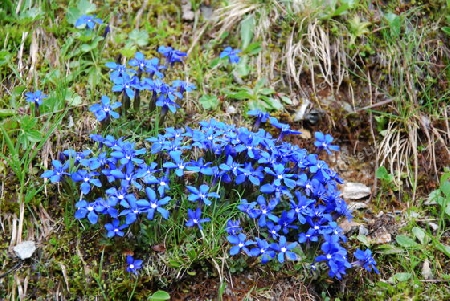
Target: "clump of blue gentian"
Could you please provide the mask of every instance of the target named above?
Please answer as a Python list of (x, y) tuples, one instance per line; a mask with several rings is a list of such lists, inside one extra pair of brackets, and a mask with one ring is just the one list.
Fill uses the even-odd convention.
[[(336, 186), (343, 181), (315, 154), (311, 154), (295, 145), (282, 141), (278, 137), (297, 133), (271, 116), (270, 122), (281, 128), (277, 137), (260, 128), (255, 133), (246, 128), (227, 124), (213, 119), (201, 122), (199, 129), (169, 127), (160, 135), (146, 139), (151, 143), (148, 147), (136, 147), (135, 143), (110, 136), (90, 135), (97, 144), (93, 152), (78, 153), (72, 150), (66, 152), (66, 161), (54, 161), (54, 170), (45, 172), (43, 176), (57, 182), (66, 178), (80, 184), (80, 199), (76, 204), (75, 218), (86, 219), (94, 225), (102, 220), (108, 237), (122, 236), (132, 224), (138, 221), (170, 218), (176, 201), (171, 192), (172, 183), (186, 183), (184, 193), (190, 206), (187, 210), (185, 226), (201, 229), (211, 220), (206, 216), (211, 203), (219, 204), (230, 197), (224, 187), (232, 187), (243, 192), (237, 208), (242, 212), (240, 219), (230, 220), (227, 227), (231, 256), (243, 253), (253, 257), (259, 257), (263, 264), (275, 259), (281, 263), (287, 260), (300, 260), (308, 249), (314, 250), (320, 245), (321, 254), (314, 258), (316, 262), (325, 261), (329, 268), (329, 276), (341, 279), (351, 265), (347, 258), (347, 251), (343, 244), (348, 240), (336, 222), (339, 217), (351, 218), (351, 214)], [(370, 251), (362, 254), (360, 250), (355, 254), (358, 261), (354, 263), (370, 270), (377, 271)], [(321, 147), (326, 150), (336, 148), (329, 143), (326, 148), (322, 142)], [(70, 171), (67, 161), (74, 162), (74, 170)], [(257, 231), (250, 230), (255, 223), (258, 227)], [(159, 160), (147, 161), (150, 156)]]
[[(317, 154), (310, 154), (306, 150), (283, 140), (286, 136), (301, 134), (265, 112), (254, 110), (247, 113), (256, 119), (252, 130), (212, 119), (200, 122), (198, 128), (180, 127), (167, 127), (159, 134), (137, 143), (123, 137), (95, 134), (90, 136), (95, 144), (85, 151), (65, 150), (59, 160), (53, 160), (53, 170), (45, 171), (42, 176), (54, 183), (69, 180), (79, 184), (80, 196), (76, 204), (75, 218), (104, 226), (107, 238), (123, 237), (136, 222), (168, 220), (178, 207), (179, 196), (180, 184), (184, 196), (185, 226), (203, 232), (211, 219), (210, 208), (234, 200), (241, 216), (228, 221), (226, 228), (228, 236), (223, 238), (230, 244), (230, 255), (235, 256), (242, 254), (259, 259), (261, 263), (305, 260), (307, 253), (320, 251), (311, 263), (323, 262), (327, 263), (329, 276), (341, 279), (352, 265), (378, 272), (370, 250), (362, 251), (358, 249), (355, 254), (356, 262), (350, 263), (345, 245), (347, 238), (336, 221), (341, 218), (351, 219), (351, 214), (336, 185), (344, 182)], [(118, 110), (127, 99), (135, 98), (134, 108), (138, 110), (141, 92), (148, 91), (150, 111), (160, 106), (159, 114), (163, 117), (169, 112), (176, 112), (185, 93), (193, 90), (196, 86), (184, 81), (164, 82), (164, 71), (186, 58), (186, 53), (162, 45), (159, 50), (164, 62), (157, 58), (146, 59), (143, 53), (137, 52), (127, 65), (116, 62), (107, 63), (113, 85), (112, 90), (122, 95), (122, 102), (102, 96), (101, 103), (92, 105), (90, 110), (102, 124), (109, 123), (110, 118), (119, 118)], [(316, 133), (316, 147), (328, 153), (339, 150), (330, 135)], [(136, 274), (143, 262), (130, 256), (126, 258), (128, 271)], [(235, 63), (239, 60), (238, 51), (228, 48), (220, 55)], [(278, 134), (274, 136), (259, 126), (267, 122), (278, 130)]]

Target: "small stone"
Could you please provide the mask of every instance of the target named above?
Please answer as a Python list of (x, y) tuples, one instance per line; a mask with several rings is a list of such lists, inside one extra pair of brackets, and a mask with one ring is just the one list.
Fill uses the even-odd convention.
[(367, 197), (371, 195), (371, 189), (365, 185), (361, 183), (345, 183), (343, 189), (343, 198), (346, 199), (354, 199), (356, 200), (361, 199)]
[(342, 229), (345, 234), (349, 232), (353, 231), (358, 228), (362, 224), (355, 222), (347, 220), (349, 219), (344, 219), (343, 221), (339, 223), (339, 227)]
[(436, 223), (430, 222), (427, 224), (432, 228), (433, 232), (436, 232), (438, 229), (438, 225)]
[(20, 258), (22, 260), (24, 260), (31, 257), (35, 251), (36, 249), (36, 245), (34, 241), (25, 241), (15, 246), (13, 249), (16, 254), (16, 256)]
[(230, 105), (226, 107), (226, 113), (231, 114), (236, 114), (237, 112), (237, 110), (234, 106)]
[(433, 274), (430, 268), (430, 263), (428, 259), (425, 259), (422, 269), (421, 274), (425, 280), (428, 280), (433, 279)]
[(359, 228), (359, 235), (362, 235), (367, 236), (369, 233), (368, 229), (362, 225), (360, 225)]
[(349, 209), (353, 211), (359, 210), (362, 209), (368, 208), (368, 204), (367, 203), (359, 202), (350, 202), (348, 206)]

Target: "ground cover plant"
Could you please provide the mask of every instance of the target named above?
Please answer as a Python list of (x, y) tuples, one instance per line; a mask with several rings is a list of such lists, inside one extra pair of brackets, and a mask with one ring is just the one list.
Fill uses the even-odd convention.
[[(234, 298), (245, 300), (364, 299), (399, 299), (429, 296), (442, 301), (448, 294), (448, 190), (449, 140), (447, 3), (364, 3), (357, 1), (316, 2), (232, 0), (213, 3), (198, 1), (143, 1), (134, 3), (82, 1), (60, 1), (53, 3), (30, 1), (8, 1), (0, 10), (0, 34), (4, 42), (0, 54), (1, 89), (0, 94), (1, 179), (0, 210), (1, 242), (0, 299), (88, 298), (142, 300), (192, 299), (203, 300)], [(341, 197), (342, 182), (354, 181), (372, 185), (372, 197), (365, 207)], [(31, 257), (15, 254), (14, 247), (27, 239), (38, 243)]]

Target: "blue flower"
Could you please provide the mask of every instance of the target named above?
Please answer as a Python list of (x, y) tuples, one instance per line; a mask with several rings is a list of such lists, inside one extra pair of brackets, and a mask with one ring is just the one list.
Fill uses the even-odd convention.
[(130, 273), (134, 273), (136, 275), (138, 274), (138, 270), (142, 268), (143, 260), (135, 260), (132, 255), (127, 255), (126, 260), (127, 268), (126, 266), (126, 271)]
[(143, 159), (137, 158), (140, 155), (146, 154), (146, 150), (147, 149), (143, 148), (136, 150), (135, 147), (135, 143), (129, 142), (123, 142), (119, 141), (116, 146), (113, 146), (112, 149), (114, 150), (110, 155), (110, 156), (119, 160), (122, 165), (126, 164), (131, 161), (132, 162), (136, 164), (140, 164), (143, 163)]
[(95, 26), (95, 24), (103, 24), (103, 22), (102, 20), (91, 15), (83, 15), (77, 19), (75, 23), (75, 27), (79, 28), (84, 27), (88, 27), (86, 28), (93, 29)]
[(188, 227), (192, 227), (197, 226), (201, 231), (202, 229), (201, 223), (209, 222), (210, 220), (210, 218), (203, 218), (202, 220), (201, 215), (202, 213), (200, 208), (198, 208), (194, 211), (188, 208), (188, 219), (185, 225)]
[(126, 209), (122, 211), (119, 215), (121, 216), (125, 216), (126, 218), (126, 224), (130, 225), (131, 224), (135, 222), (137, 218), (141, 213), (146, 212), (149, 208), (148, 202), (145, 201), (147, 200), (137, 200), (135, 196), (132, 194), (126, 195), (126, 199), (121, 201), (120, 205)]
[(81, 219), (86, 217), (86, 215), (91, 224), (96, 224), (98, 221), (98, 215), (96, 211), (95, 210), (95, 206), (96, 206), (95, 202), (89, 203), (85, 200), (79, 200), (75, 205), (76, 209), (75, 216), (76, 219)]
[(80, 188), (81, 188), (82, 193), (86, 195), (87, 194), (89, 193), (91, 189), (91, 185), (93, 185), (97, 187), (102, 187), (100, 180), (96, 177), (100, 175), (98, 172), (90, 172), (86, 170), (81, 169), (71, 175), (74, 182), (81, 182)]
[(275, 117), (270, 117), (269, 119), (272, 126), (276, 127), (276, 128), (280, 129), (280, 133), (277, 140), (280, 141), (284, 138), (285, 135), (294, 134), (301, 134), (301, 131), (291, 130), (289, 125), (284, 123), (279, 122)]
[(274, 164), (272, 168), (266, 167), (265, 170), (266, 173), (273, 175), (274, 179), (273, 183), (274, 187), (281, 186), (281, 182), (283, 179), (284, 184), (289, 188), (294, 188), (296, 185), (296, 181), (292, 179), (292, 178), (296, 175), (287, 173), (289, 170), (285, 168), (286, 167), (282, 164)]
[(316, 141), (314, 143), (315, 146), (320, 149), (326, 150), (328, 154), (331, 154), (331, 151), (339, 151), (339, 146), (331, 145), (332, 141), (333, 141), (333, 137), (329, 134), (324, 135), (322, 132), (315, 132), (315, 137)]
[(135, 89), (139, 89), (140, 88), (140, 84), (139, 80), (137, 76), (131, 76), (126, 73), (121, 76), (122, 77), (117, 77), (113, 78), (113, 84), (112, 91), (115, 92), (125, 92), (128, 97), (133, 98), (134, 98), (135, 94)]
[(276, 253), (275, 252), (266, 240), (257, 238), (257, 242), (256, 240), (257, 247), (249, 250), (249, 255), (252, 256), (261, 256), (261, 263), (264, 264), (268, 262), (275, 257)]
[(106, 96), (102, 96), (101, 100), (101, 104), (95, 104), (91, 106), (90, 106), (89, 110), (94, 113), (98, 121), (103, 121), (103, 120), (108, 118), (109, 117), (118, 118), (119, 114), (113, 110), (118, 108), (121, 106), (121, 102), (116, 102), (112, 104), (110, 104), (110, 98)]
[(63, 164), (58, 160), (52, 160), (53, 168), (54, 169), (45, 171), (41, 176), (43, 178), (49, 178), (52, 184), (53, 183), (60, 182), (62, 177), (69, 174), (67, 171), (69, 167), (69, 161), (67, 161)]
[(369, 272), (373, 271), (378, 274), (380, 273), (378, 269), (376, 267), (376, 261), (373, 259), (371, 250), (367, 249), (363, 251), (358, 248), (355, 252), (354, 255), (357, 260), (357, 261), (352, 264), (362, 267), (368, 271)]
[(251, 240), (246, 240), (246, 235), (242, 233), (241, 233), (237, 235), (228, 235), (227, 239), (231, 245), (232, 243), (233, 247), (230, 250), (230, 255), (232, 256), (237, 254), (242, 250), (246, 253), (248, 254), (249, 252), (248, 246), (256, 244), (255, 243), (255, 242)]
[(241, 226), (240, 228), (240, 224), (239, 220), (230, 220), (232, 219), (228, 220), (226, 227), (226, 230), (229, 235), (235, 235), (239, 234), (242, 230)]
[(238, 49), (234, 49), (230, 47), (226, 47), (220, 54), (220, 58), (223, 58), (228, 57), (230, 65), (231, 64), (235, 64), (239, 62), (240, 61), (240, 57), (237, 55), (242, 51)]
[(298, 259), (296, 254), (290, 250), (294, 249), (297, 245), (297, 242), (289, 243), (287, 243), (286, 238), (285, 236), (280, 236), (279, 241), (280, 242), (272, 244), (272, 249), (273, 249), (278, 252), (277, 258), (280, 263), (284, 263), (285, 259), (292, 260), (296, 260)]
[(159, 46), (158, 51), (158, 52), (162, 54), (170, 64), (172, 66), (177, 62), (182, 62), (183, 58), (187, 56), (187, 54), (188, 53), (177, 50), (176, 50), (171, 47), (161, 46)]
[(25, 93), (27, 103), (28, 102), (33, 103), (37, 106), (39, 106), (42, 104), (43, 100), (43, 99), (47, 97), (47, 95), (43, 93), (39, 90), (38, 90), (34, 92), (29, 92)]
[(165, 205), (172, 199), (168, 196), (167, 196), (161, 199), (156, 199), (156, 194), (154, 190), (148, 187), (147, 186), (146, 190), (147, 197), (150, 202), (148, 211), (146, 212), (148, 213), (147, 218), (151, 221), (154, 217), (155, 211), (159, 212), (164, 219), (168, 219), (169, 215), (169, 211), (161, 207)]
[(191, 201), (195, 202), (199, 200), (201, 202), (209, 206), (212, 202), (208, 199), (213, 198), (219, 198), (220, 196), (215, 192), (209, 192), (209, 186), (204, 184), (197, 189), (197, 188), (192, 186), (188, 186), (186, 187), (189, 191), (191, 193), (188, 197), (188, 200)]
[(195, 85), (185, 81), (179, 80), (174, 80), (172, 83), (172, 87), (174, 88), (178, 88), (180, 93), (183, 94), (186, 92), (188, 92), (188, 93), (196, 89), (196, 87)]
[(127, 224), (119, 225), (119, 223), (120, 223), (118, 219), (112, 219), (114, 220), (110, 223), (105, 224), (105, 228), (107, 231), (107, 237), (110, 238), (116, 236), (124, 236), (125, 232), (123, 231), (121, 231), (129, 226)]
[(170, 169), (175, 169), (175, 174), (181, 178), (184, 174), (184, 170), (187, 164), (190, 164), (185, 162), (181, 158), (181, 151), (171, 151), (170, 153), (171, 159), (172, 157), (173, 162), (168, 161), (163, 164), (163, 167)]
[(142, 71), (146, 70), (148, 63), (143, 54), (144, 53), (138, 52), (135, 53), (135, 58), (131, 59), (130, 60), (128, 63), (129, 65), (134, 67), (138, 67), (138, 69)]

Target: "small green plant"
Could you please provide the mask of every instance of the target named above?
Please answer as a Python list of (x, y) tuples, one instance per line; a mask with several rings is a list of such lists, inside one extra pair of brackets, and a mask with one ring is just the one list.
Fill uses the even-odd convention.
[(440, 208), (439, 213), (439, 228), (442, 232), (445, 228), (446, 222), (450, 217), (450, 170), (448, 167), (443, 174), (440, 179), (440, 184), (439, 188), (430, 193), (428, 200), (429, 200), (429, 203), (433, 203), (438, 204)]
[(383, 188), (388, 191), (397, 191), (398, 189), (395, 183), (395, 179), (394, 176), (390, 173), (388, 171), (385, 166), (380, 166), (376, 171), (375, 175), (377, 179), (379, 179)]
[(265, 111), (280, 110), (284, 108), (283, 103), (292, 104), (291, 100), (287, 97), (283, 96), (279, 97), (279, 98), (275, 96), (276, 92), (273, 88), (266, 88), (267, 82), (266, 78), (258, 80), (253, 88), (248, 87), (244, 86), (243, 87), (237, 86), (232, 87), (223, 91), (226, 97), (231, 99), (240, 100), (248, 100), (248, 106), (251, 110), (256, 109), (264, 110)]

